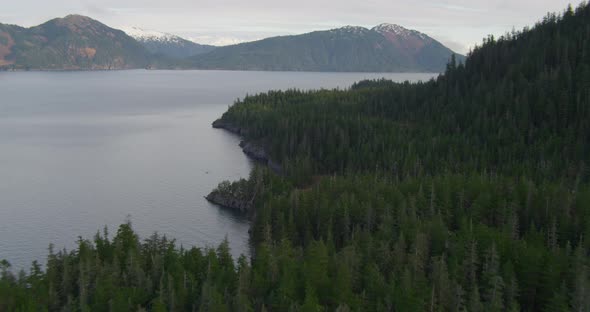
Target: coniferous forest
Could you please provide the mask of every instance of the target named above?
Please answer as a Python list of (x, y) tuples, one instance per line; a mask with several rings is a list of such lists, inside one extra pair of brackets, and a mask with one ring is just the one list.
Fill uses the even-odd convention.
[(493, 311), (590, 311), (590, 6), (586, 3), (558, 14), (549, 14), (532, 28), (511, 32), (499, 38), (488, 37), (461, 63), (451, 60), (444, 74), (430, 81), (413, 84), (363, 80), (347, 90), (279, 91), (245, 97), (230, 107), (220, 120), (240, 130), (245, 140), (263, 146), (274, 161), (281, 164), (280, 174), (262, 166), (255, 169), (248, 180), (224, 187), (254, 199), (251, 235), (254, 250), (251, 258), (233, 259), (225, 242), (215, 249), (179, 248), (172, 240), (155, 235), (142, 241), (133, 231), (130, 223), (123, 224), (114, 235), (105, 230), (90, 240), (79, 239), (75, 251), (50, 251), (45, 267), (34, 262), (28, 272), (14, 273), (6, 260), (0, 263), (0, 311)]

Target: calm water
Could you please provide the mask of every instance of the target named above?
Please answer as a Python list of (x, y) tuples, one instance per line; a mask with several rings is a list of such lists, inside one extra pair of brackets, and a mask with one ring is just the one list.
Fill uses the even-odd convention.
[(120, 71), (118, 72), (0, 73), (0, 259), (5, 258), (17, 267), (26, 267), (35, 259), (44, 263), (48, 245), (54, 243), (56, 249), (72, 247), (78, 236), (89, 238), (106, 225), (114, 235), (118, 225), (129, 217), (136, 231), (143, 237), (156, 232), (172, 237), (185, 246), (215, 246), (227, 236), (234, 254), (248, 253), (248, 220), (209, 204), (203, 197), (222, 180), (232, 180), (248, 176), (251, 164), (238, 147), (239, 138), (210, 126), (211, 122), (221, 115), (236, 98), (270, 89), (347, 87), (360, 79), (385, 77), (399, 81), (429, 79), (433, 75), (425, 74), (310, 73), (206, 71)]

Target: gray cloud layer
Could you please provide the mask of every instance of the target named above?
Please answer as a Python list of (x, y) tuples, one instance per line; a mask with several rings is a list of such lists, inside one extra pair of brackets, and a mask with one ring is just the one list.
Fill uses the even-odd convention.
[(132, 26), (178, 34), (205, 43), (232, 43), (257, 39), (275, 35), (296, 34), (317, 30), (334, 28), (346, 25), (356, 25), (370, 27), (383, 22), (395, 23), (427, 33), (460, 53), (464, 53), (488, 34), (500, 35), (514, 28), (519, 29), (528, 25), (532, 25), (548, 12), (562, 11), (570, 3), (577, 5), (581, 0), (383, 0), (307, 0), (289, 1), (267, 0), (219, 0), (215, 1), (185, 0), (55, 0), (48, 1), (31, 0), (10, 1), (10, 5), (4, 5), (0, 17), (0, 22), (32, 26), (54, 17), (75, 13), (87, 15), (100, 20), (113, 27)]

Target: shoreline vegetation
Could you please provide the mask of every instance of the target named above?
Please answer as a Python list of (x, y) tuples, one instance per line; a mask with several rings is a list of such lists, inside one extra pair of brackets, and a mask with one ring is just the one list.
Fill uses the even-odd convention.
[[(254, 204), (260, 183), (254, 181), (259, 180), (260, 174), (259, 169), (253, 169), (249, 180), (242, 179), (234, 182), (226, 181), (221, 182), (218, 186), (205, 197), (208, 201), (221, 207), (230, 209), (249, 216), (249, 218), (254, 218)], [(243, 153), (253, 160), (269, 168), (276, 174), (282, 174), (282, 169), (281, 165), (272, 160), (261, 143), (255, 143), (242, 140), (239, 145), (242, 149)], [(235, 126), (220, 119), (216, 119), (212, 124), (212, 128), (223, 129), (243, 138), (248, 134), (247, 129)]]
[(464, 64), (452, 59), (443, 75), (424, 83), (396, 83), (384, 80), (359, 82), (346, 90), (274, 91), (248, 96), (232, 105), (214, 125), (242, 136), (250, 154), (281, 164), (281, 175), (266, 166), (256, 166), (247, 180), (219, 184), (220, 201), (252, 214), (250, 237), (254, 249), (251, 258), (232, 259), (225, 241), (217, 249), (179, 248), (171, 240), (155, 235), (141, 242), (128, 223), (122, 225), (112, 239), (105, 230), (91, 241), (79, 239), (77, 248), (70, 252), (50, 250), (45, 271), (35, 261), (29, 273), (12, 273), (7, 262), (0, 263), (0, 311), (340, 311), (469, 311), (480, 312), (553, 311), (590, 311), (590, 124), (590, 5), (583, 3), (575, 9), (569, 7), (561, 14), (549, 14), (533, 28), (515, 31), (498, 38), (491, 36), (471, 52)]

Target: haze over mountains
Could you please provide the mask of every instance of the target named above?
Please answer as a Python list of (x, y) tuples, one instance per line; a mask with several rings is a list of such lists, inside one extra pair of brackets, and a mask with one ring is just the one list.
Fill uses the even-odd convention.
[[(70, 15), (63, 18), (57, 18), (35, 27), (25, 28), (13, 25), (0, 24), (0, 68), (22, 70), (94, 70), (143, 68), (166, 69), (284, 70), (289, 71), (351, 71), (374, 72), (442, 72), (454, 52), (437, 41), (425, 34), (393, 24), (382, 24), (370, 29), (352, 26), (298, 35), (273, 37), (257, 41), (222, 47), (203, 45), (170, 34), (144, 30), (134, 27), (123, 31), (109, 27), (88, 17), (77, 15)], [(463, 56), (458, 55), (457, 59), (462, 60)]]

